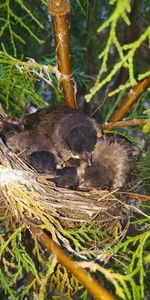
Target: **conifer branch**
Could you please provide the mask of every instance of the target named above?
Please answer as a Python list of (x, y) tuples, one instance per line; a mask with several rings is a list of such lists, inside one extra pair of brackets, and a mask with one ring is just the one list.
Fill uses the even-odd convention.
[[(132, 43), (121, 45), (118, 39), (116, 29), (119, 18), (123, 18), (123, 19), (127, 25), (130, 25), (130, 21), (127, 15), (131, 9), (130, 5), (130, 1), (127, 0), (123, 2), (120, 0), (118, 1), (114, 1), (109, 4), (113, 4), (116, 2), (116, 7), (114, 11), (110, 17), (102, 25), (98, 30), (99, 33), (103, 31), (106, 27), (110, 26), (110, 32), (107, 41), (105, 49), (99, 54), (99, 59), (102, 59), (101, 67), (96, 79), (94, 86), (90, 89), (90, 93), (85, 96), (86, 102), (90, 102), (91, 98), (105, 85), (112, 80), (112, 79), (121, 68), (124, 67), (128, 70), (129, 78), (125, 84), (121, 85), (116, 89), (111, 92), (108, 96), (112, 96), (120, 91), (135, 85), (136, 81), (134, 74), (134, 57), (137, 50), (150, 35), (150, 26), (148, 26), (138, 39)], [(111, 49), (113, 43), (115, 49), (119, 54), (120, 59), (114, 66), (112, 70), (111, 69), (101, 81), (101, 76), (108, 71), (108, 62), (109, 54)]]
[(115, 297), (110, 294), (106, 289), (99, 284), (96, 280), (92, 279), (90, 275), (81, 267), (76, 263), (67, 255), (64, 252), (52, 239), (37, 226), (32, 224), (30, 224), (30, 230), (32, 234), (36, 235), (42, 244), (51, 252), (57, 257), (58, 262), (64, 266), (69, 271), (86, 287), (94, 298), (98, 300), (115, 300)]
[[(28, 32), (30, 36), (31, 36), (40, 44), (44, 43), (43, 42), (42, 40), (38, 38), (30, 28), (15, 12), (13, 8), (11, 8), (11, 2), (10, 0), (6, 0), (3, 4), (0, 5), (0, 10), (3, 10), (5, 14), (4, 24), (2, 24), (2, 26), (0, 30), (0, 37), (2, 37), (7, 29), (10, 37), (10, 40), (13, 50), (15, 58), (17, 55), (17, 51), (16, 42), (17, 38), (21, 43), (25, 44), (26, 43), (24, 39), (14, 31), (14, 29), (13, 25), (14, 21), (17, 23)], [(44, 29), (43, 25), (41, 23), (32, 13), (23, 2), (25, 2), (22, 0), (18, 0), (16, 1), (18, 4), (22, 9), (36, 24), (38, 26), (42, 29)]]

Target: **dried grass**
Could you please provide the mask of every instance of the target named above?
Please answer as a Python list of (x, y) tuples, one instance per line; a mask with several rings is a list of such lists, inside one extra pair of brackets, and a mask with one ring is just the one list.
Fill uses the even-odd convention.
[(1, 163), (0, 178), (1, 193), (0, 210), (1, 222), (5, 220), (12, 222), (12, 219), (18, 222), (26, 222), (26, 219), (30, 219), (33, 222), (43, 224), (53, 235), (54, 241), (56, 238), (54, 227), (60, 229), (62, 226), (66, 228), (77, 228), (81, 226), (81, 224), (95, 222), (96, 224), (109, 230), (109, 232), (113, 232), (115, 226), (124, 222), (128, 214), (128, 209), (125, 201), (116, 197), (115, 191), (111, 192), (104, 190), (92, 190), (88, 192), (68, 190), (56, 187), (53, 183), (50, 182), (46, 176), (42, 176), (30, 168), (4, 145), (1, 140), (0, 147), (0, 165)]

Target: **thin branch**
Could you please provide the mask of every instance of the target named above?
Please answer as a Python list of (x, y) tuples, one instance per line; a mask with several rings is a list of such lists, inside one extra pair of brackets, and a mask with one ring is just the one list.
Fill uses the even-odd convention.
[(102, 126), (103, 130), (112, 130), (114, 128), (118, 128), (126, 126), (142, 126), (146, 124), (148, 120), (146, 119), (133, 119), (131, 120), (114, 122), (110, 123), (106, 123)]
[(76, 97), (76, 88), (75, 83), (73, 79), (72, 73), (71, 58), (70, 43), (69, 22), (70, 4), (69, 0), (49, 0), (48, 3), (48, 8), (49, 12), (52, 16), (54, 26), (55, 48), (57, 58), (58, 70), (60, 71), (61, 75), (61, 84), (65, 100), (67, 105), (72, 108), (77, 108)]
[(122, 119), (130, 110), (138, 98), (146, 89), (150, 84), (150, 76), (149, 76), (144, 79), (140, 81), (133, 87), (125, 98), (123, 102), (120, 106), (117, 111), (110, 119), (111, 122), (114, 122), (122, 120)]
[(32, 234), (36, 235), (42, 244), (51, 252), (56, 256), (59, 263), (61, 264), (75, 276), (88, 290), (95, 299), (100, 300), (114, 300), (115, 298), (103, 287), (95, 280), (91, 278), (91, 276), (81, 267), (76, 263), (67, 255), (64, 252), (53, 240), (36, 225), (30, 224), (30, 230)]
[(138, 194), (130, 192), (125, 192), (119, 191), (121, 192), (116, 192), (116, 194), (120, 194), (123, 195), (121, 194), (127, 195), (127, 196), (132, 198), (132, 200), (136, 200), (141, 201), (150, 202), (150, 196), (141, 194)]

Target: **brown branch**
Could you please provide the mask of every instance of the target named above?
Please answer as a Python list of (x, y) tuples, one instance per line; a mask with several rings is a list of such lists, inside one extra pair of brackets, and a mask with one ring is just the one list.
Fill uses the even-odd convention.
[(103, 124), (102, 128), (104, 129), (102, 130), (112, 130), (113, 128), (117, 128), (127, 126), (142, 126), (146, 124), (148, 120), (146, 119), (131, 119), (133, 120), (121, 121), (116, 122), (108, 123)]
[(116, 192), (116, 194), (122, 194), (127, 195), (127, 196), (132, 198), (132, 200), (136, 200), (141, 201), (150, 202), (150, 196), (146, 195), (138, 194), (130, 192), (124, 192), (120, 191), (122, 192)]
[(100, 300), (114, 300), (115, 298), (103, 287), (95, 280), (91, 278), (91, 276), (81, 267), (76, 263), (67, 255), (64, 252), (52, 239), (37, 226), (32, 224), (30, 224), (30, 230), (32, 234), (36, 235), (42, 244), (51, 252), (56, 256), (59, 263), (61, 264), (68, 270), (78, 279), (80, 283), (84, 285), (95, 299)]
[(50, 14), (52, 15), (54, 27), (55, 47), (56, 54), (57, 58), (58, 70), (60, 71), (61, 75), (61, 84), (66, 104), (70, 107), (73, 108), (77, 108), (76, 95), (76, 89), (72, 74), (71, 59), (70, 43), (69, 24), (70, 3), (69, 0), (49, 0), (48, 3), (48, 9)]
[(150, 84), (150, 76), (149, 76), (144, 79), (140, 81), (131, 89), (129, 93), (125, 98), (123, 102), (120, 106), (117, 111), (110, 119), (111, 122), (114, 122), (122, 120), (122, 119), (130, 110), (138, 98)]

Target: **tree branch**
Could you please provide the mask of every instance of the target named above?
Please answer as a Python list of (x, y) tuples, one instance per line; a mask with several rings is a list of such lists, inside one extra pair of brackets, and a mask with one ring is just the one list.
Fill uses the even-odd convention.
[(114, 122), (122, 120), (122, 119), (130, 110), (136, 101), (137, 99), (150, 84), (150, 76), (149, 76), (144, 79), (140, 81), (133, 87), (125, 98), (123, 102), (120, 106), (117, 111), (110, 119), (111, 122)]
[(121, 121), (116, 122), (108, 123), (103, 124), (102, 128), (104, 129), (102, 130), (112, 130), (113, 128), (117, 128), (127, 126), (142, 126), (146, 124), (148, 120), (146, 119), (131, 119), (133, 120)]
[(41, 243), (51, 252), (55, 255), (56, 255), (58, 262), (61, 264), (68, 270), (78, 279), (80, 283), (84, 285), (95, 299), (100, 300), (115, 300), (114, 296), (113, 296), (103, 287), (95, 280), (91, 278), (91, 276), (81, 267), (76, 263), (67, 255), (64, 252), (53, 240), (36, 225), (30, 224), (29, 228), (32, 234), (36, 235)]
[(69, 0), (49, 0), (48, 3), (48, 8), (49, 12), (52, 16), (54, 26), (55, 48), (57, 58), (58, 70), (60, 71), (61, 75), (61, 84), (66, 104), (70, 107), (75, 109), (76, 107), (77, 109), (76, 94), (76, 88), (74, 80), (73, 81), (71, 62), (70, 40), (69, 27), (69, 22), (70, 4)]
[(136, 200), (141, 201), (150, 202), (150, 196), (146, 195), (138, 194), (130, 192), (125, 192), (119, 191), (121, 192), (116, 192), (116, 194), (121, 194), (122, 195), (123, 194), (129, 196), (127, 197), (132, 197), (132, 200)]

